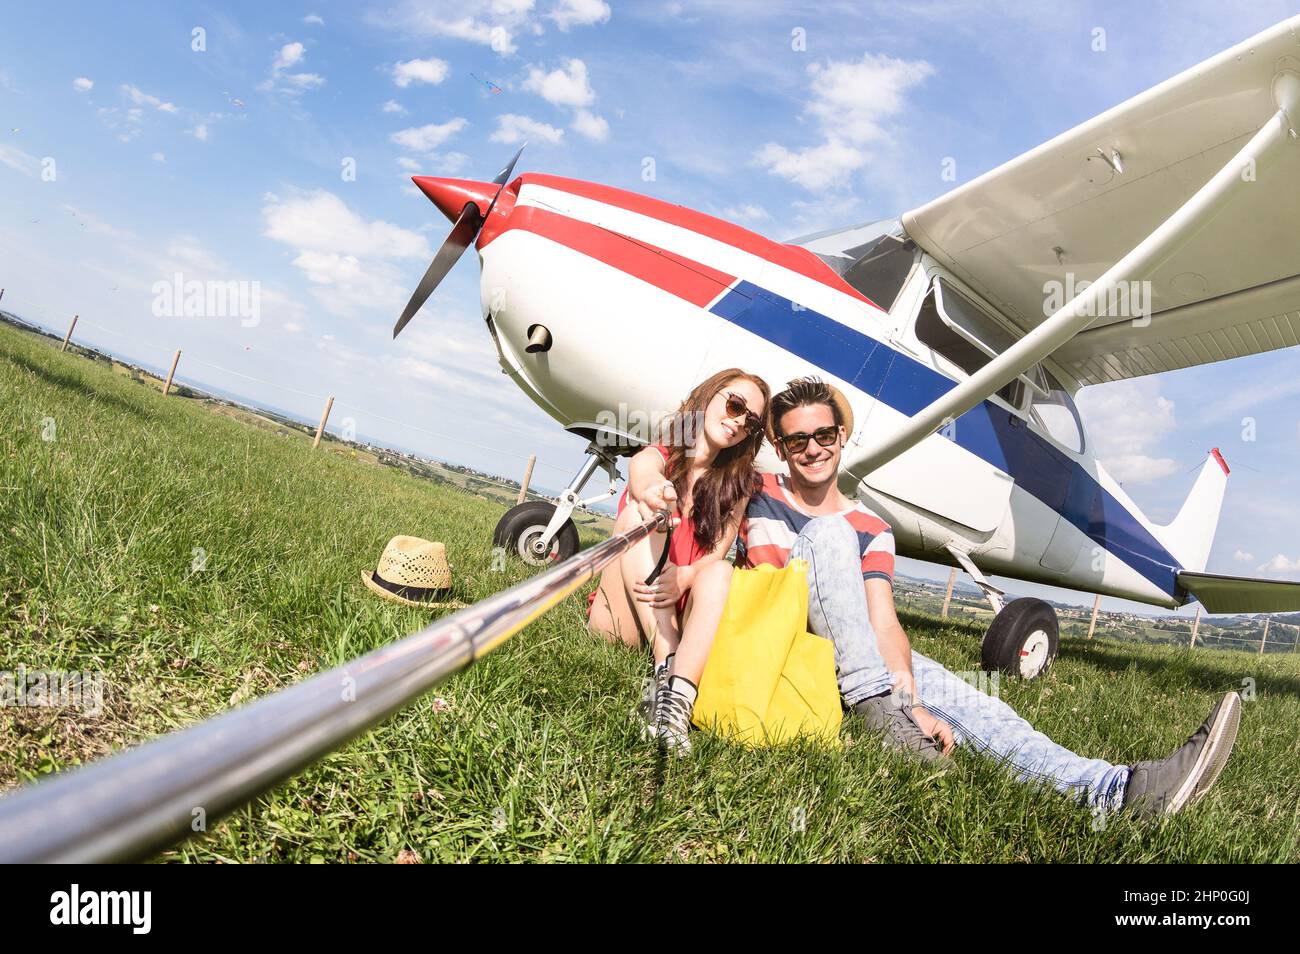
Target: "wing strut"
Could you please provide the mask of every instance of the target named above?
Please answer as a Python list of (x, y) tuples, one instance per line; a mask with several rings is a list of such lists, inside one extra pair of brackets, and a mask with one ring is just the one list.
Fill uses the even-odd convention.
[(864, 435), (863, 444), (850, 455), (846, 452), (845, 468), (859, 480), (991, 396), (1026, 369), (1046, 357), (1097, 319), (1118, 286), (1152, 273), (1210, 221), (1240, 191), (1251, 187), (1266, 165), (1287, 145), (1292, 145), (1300, 119), (1300, 75), (1285, 70), (1279, 74), (1273, 90), (1278, 109), (1242, 149), (1173, 214), (1093, 283), (992, 361), (913, 416), (904, 426), (873, 441)]

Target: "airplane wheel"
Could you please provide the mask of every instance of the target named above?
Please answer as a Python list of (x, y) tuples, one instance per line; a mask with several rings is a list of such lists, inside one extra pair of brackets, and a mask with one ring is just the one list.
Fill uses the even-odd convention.
[(1055, 658), (1059, 647), (1059, 633), (1056, 612), (1047, 602), (1036, 598), (1018, 598), (1006, 604), (1001, 612), (996, 615), (982, 642), (982, 666), (989, 671), (996, 670), (1030, 679), (1040, 676), (1048, 669)]
[(533, 566), (548, 566), (565, 560), (577, 553), (579, 548), (578, 532), (572, 520), (566, 520), (553, 540), (548, 552), (538, 552), (537, 545), (555, 510), (555, 504), (542, 501), (531, 501), (511, 508), (505, 513), (496, 526), (493, 537), (493, 546), (499, 546)]

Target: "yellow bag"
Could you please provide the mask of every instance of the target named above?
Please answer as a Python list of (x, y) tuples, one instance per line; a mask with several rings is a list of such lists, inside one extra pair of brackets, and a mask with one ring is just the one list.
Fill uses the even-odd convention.
[(695, 726), (716, 732), (748, 746), (769, 745), (808, 735), (838, 746), (842, 713), (832, 641), (806, 632), (808, 595), (807, 562), (793, 559), (783, 570), (766, 564), (754, 569), (739, 569), (733, 573), (728, 600), (699, 684), (693, 719)]

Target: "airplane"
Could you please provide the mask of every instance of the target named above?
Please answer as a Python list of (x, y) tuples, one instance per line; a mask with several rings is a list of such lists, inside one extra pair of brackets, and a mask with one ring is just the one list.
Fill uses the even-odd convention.
[[(1073, 398), (1081, 388), (1300, 344), (1300, 18), (1294, 16), (913, 210), (893, 218), (779, 242), (711, 215), (622, 189), (535, 172), (511, 177), (519, 152), (492, 183), (415, 175), (415, 185), (455, 224), (393, 330), (396, 337), (471, 243), (479, 256), (482, 314), (505, 375), (566, 430), (588, 441), (586, 461), (558, 498), (514, 506), (497, 526), (493, 542), (535, 564), (565, 559), (579, 548), (571, 513), (598, 468), (618, 480), (617, 460), (649, 442), (644, 423), (670, 413), (696, 383), (723, 367), (744, 367), (779, 387), (794, 377), (817, 373), (848, 396), (857, 423), (844, 448), (839, 484), (891, 524), (900, 555), (962, 568), (984, 592), (996, 614), (982, 644), (983, 665), (1031, 679), (1045, 672), (1058, 651), (1058, 625), (1050, 604), (1030, 597), (1004, 602), (991, 574), (1175, 608), (1197, 599), (1209, 613), (1300, 610), (1300, 583), (1205, 572), (1230, 469), (1225, 457), (1212, 449), (1176, 518), (1163, 526), (1150, 521), (1099, 461)], [(765, 470), (782, 466), (767, 447), (757, 462)]]

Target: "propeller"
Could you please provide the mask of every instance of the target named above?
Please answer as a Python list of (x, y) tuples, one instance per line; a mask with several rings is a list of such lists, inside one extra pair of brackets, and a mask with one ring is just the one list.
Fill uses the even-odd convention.
[[(503, 170), (488, 184), (460, 180), (413, 177), (417, 185), (454, 223), (450, 233), (438, 251), (415, 290), (393, 330), (394, 339), (399, 334), (419, 310), (469, 246), (473, 244), (505, 187), (526, 143), (515, 154)], [(488, 185), (496, 186), (484, 214), (479, 213), (479, 201), (488, 197)], [(458, 203), (461, 207), (458, 213), (452, 213)]]

